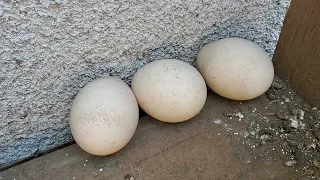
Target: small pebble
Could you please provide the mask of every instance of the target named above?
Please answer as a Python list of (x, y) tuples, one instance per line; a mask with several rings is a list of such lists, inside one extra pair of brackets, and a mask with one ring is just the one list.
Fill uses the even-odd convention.
[(285, 165), (289, 167), (291, 167), (295, 165), (296, 165), (297, 161), (295, 160), (291, 160), (286, 162), (285, 161)]
[(103, 168), (99, 169), (99, 172), (102, 172), (103, 170)]
[(285, 100), (286, 103), (290, 102), (290, 100), (291, 99), (287, 98)]
[(270, 100), (277, 100), (280, 98), (275, 94), (274, 94), (271, 92), (267, 92), (267, 98)]
[(240, 119), (244, 118), (244, 115), (240, 112), (239, 112), (234, 115), (240, 118)]

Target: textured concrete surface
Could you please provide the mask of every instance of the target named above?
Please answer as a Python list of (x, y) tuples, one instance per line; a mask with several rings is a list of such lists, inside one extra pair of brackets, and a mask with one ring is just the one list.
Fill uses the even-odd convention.
[(119, 76), (129, 84), (135, 70), (153, 59), (169, 58), (177, 58), (193, 64), (196, 54), (200, 47), (207, 43), (220, 38), (233, 36), (242, 37), (258, 43), (272, 56), (286, 10), (291, 0), (191, 0), (181, 1), (127, 0), (115, 1), (93, 0), (70, 1), (66, 0), (5, 0), (0, 2), (0, 150), (0, 167), (15, 161), (38, 153), (70, 140), (71, 136), (68, 124), (68, 113), (73, 98), (79, 89), (94, 78), (106, 75), (112, 75)]
[[(93, 156), (83, 151), (75, 144), (41, 157), (4, 171), (0, 173), (0, 179), (30, 180), (47, 179), (45, 180), (75, 179), (88, 180), (92, 179), (111, 180), (161, 180), (165, 179), (176, 180), (186, 179), (195, 180), (268, 180), (273, 179), (278, 180), (305, 179), (298, 175), (294, 168), (284, 166), (282, 161), (278, 158), (272, 162), (268, 161), (264, 158), (259, 158), (259, 153), (255, 154), (259, 150), (249, 148), (237, 140), (238, 136), (231, 131), (226, 130), (231, 127), (226, 127), (223, 122), (231, 123), (238, 120), (231, 120), (223, 115), (224, 111), (229, 108), (239, 108), (239, 102), (231, 101), (225, 99), (209, 91), (207, 102), (200, 114), (188, 121), (182, 123), (174, 124), (163, 123), (148, 116), (144, 117), (140, 119), (138, 128), (133, 138), (125, 148), (113, 155), (104, 157)], [(265, 96), (245, 103), (241, 107), (255, 107), (263, 110), (265, 105), (271, 106)], [(241, 125), (241, 129), (247, 129)]]

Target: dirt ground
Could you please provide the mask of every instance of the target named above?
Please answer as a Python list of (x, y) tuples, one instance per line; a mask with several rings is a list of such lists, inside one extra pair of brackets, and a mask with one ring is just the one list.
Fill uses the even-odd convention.
[(163, 123), (148, 116), (141, 118), (136, 133), (131, 141), (125, 148), (113, 155), (104, 157), (93, 156), (83, 151), (75, 144), (27, 162), (4, 171), (0, 172), (0, 180), (41, 179), (92, 179), (139, 180), (176, 179), (223, 180), (231, 179), (242, 180), (295, 179), (299, 180), (308, 179), (320, 179), (320, 111), (315, 107), (311, 107), (306, 103), (281, 81), (277, 78), (267, 93), (253, 100), (240, 102), (225, 99), (215, 94), (209, 90), (207, 102), (201, 113), (191, 120), (182, 123), (174, 124)]

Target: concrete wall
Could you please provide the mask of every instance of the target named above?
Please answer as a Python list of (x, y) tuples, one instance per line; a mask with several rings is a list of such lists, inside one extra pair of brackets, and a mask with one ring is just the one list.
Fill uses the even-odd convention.
[(119, 76), (128, 83), (137, 69), (152, 60), (166, 58), (177, 58), (193, 64), (196, 54), (201, 46), (216, 39), (233, 36), (242, 37), (258, 43), (272, 56), (277, 41), (284, 16), (290, 1), (291, 0), (160, 0), (59, 0), (1, 0), (0, 5), (0, 153), (0, 166), (6, 165), (20, 159), (36, 154), (41, 151), (49, 149), (72, 139), (68, 124), (68, 114), (72, 100), (80, 88), (93, 79), (105, 75)]

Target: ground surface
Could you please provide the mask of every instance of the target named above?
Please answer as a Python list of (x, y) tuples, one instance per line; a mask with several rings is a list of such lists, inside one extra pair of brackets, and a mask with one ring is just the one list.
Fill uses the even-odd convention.
[(92, 0), (0, 0), (0, 151), (0, 167), (5, 166), (23, 158), (33, 156), (71, 140), (71, 135), (68, 123), (69, 110), (73, 99), (80, 88), (95, 78), (108, 75), (117, 76), (129, 83), (136, 70), (152, 60), (167, 58), (176, 58), (192, 64), (200, 47), (215, 40), (226, 37), (240, 37), (256, 42), (266, 50), (271, 56), (277, 42), (285, 13), (291, 0), (164, 0), (160, 1), (150, 0), (122, 0), (118, 1)]
[(250, 101), (242, 102), (228, 100), (209, 91), (207, 102), (201, 113), (191, 120), (183, 123), (174, 124), (162, 123), (148, 116), (141, 118), (139, 126), (133, 138), (127, 146), (116, 154), (106, 157), (96, 157), (84, 152), (75, 144), (4, 171), (0, 173), (0, 179), (60, 179), (127, 179), (131, 180), (138, 179), (214, 179), (221, 180), (225, 179), (252, 180), (259, 179), (266, 180), (270, 179), (283, 180), (295, 179), (299, 180), (308, 179), (319, 179), (320, 158), (319, 149), (319, 140), (320, 136), (319, 125), (319, 110), (311, 107), (305, 103), (292, 91), (284, 86), (281, 81), (276, 80), (272, 87), (265, 95)]

